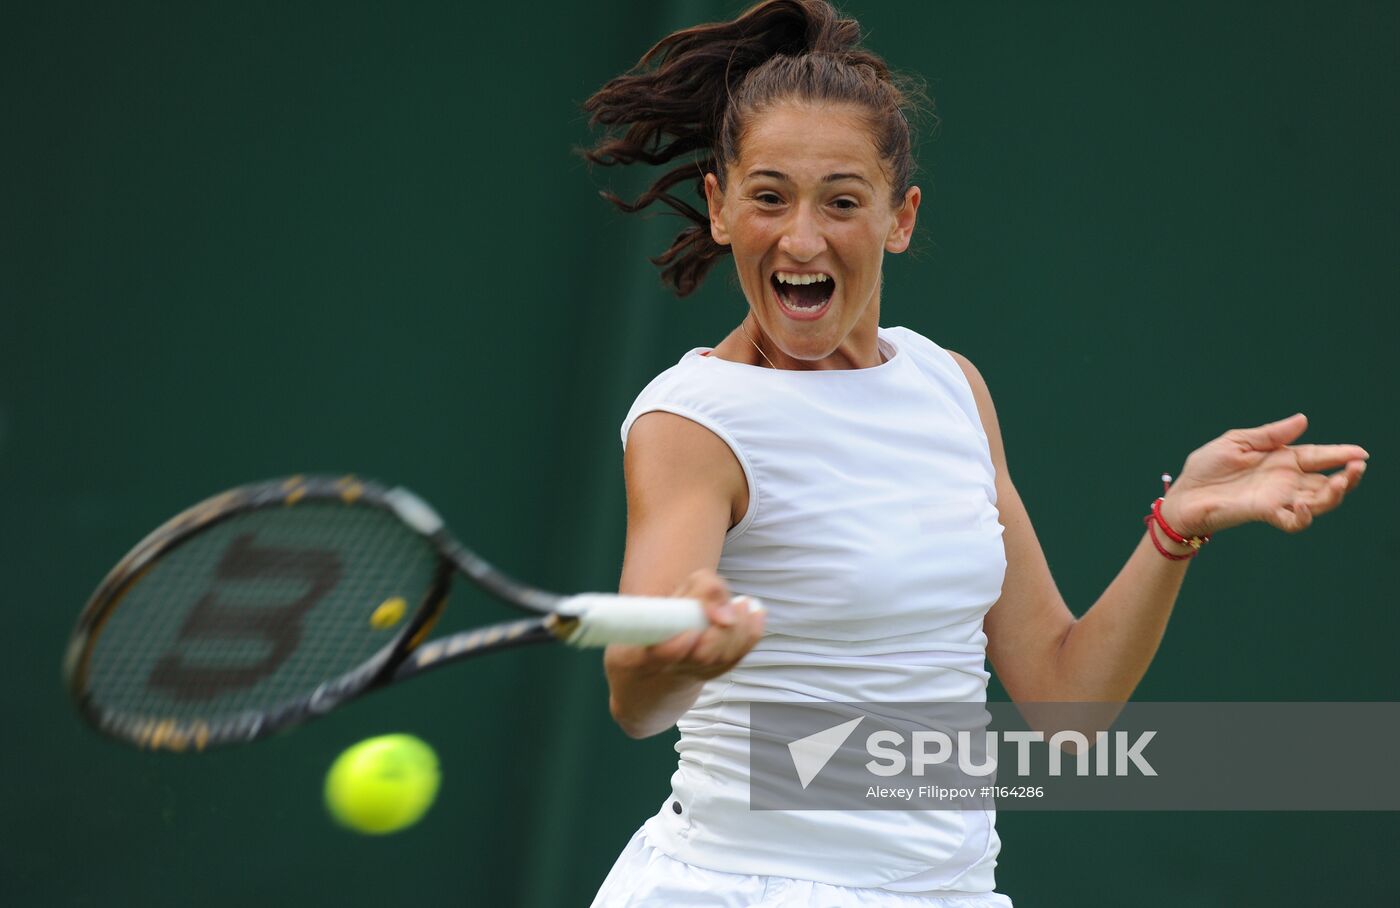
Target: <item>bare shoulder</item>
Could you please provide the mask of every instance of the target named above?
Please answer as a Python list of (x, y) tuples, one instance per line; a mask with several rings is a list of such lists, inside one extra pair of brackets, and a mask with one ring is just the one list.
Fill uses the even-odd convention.
[(707, 427), (684, 416), (664, 411), (651, 411), (637, 418), (629, 429), (624, 464), (630, 511), (688, 504), (693, 507), (700, 499), (723, 503), (735, 524), (747, 508), (747, 482), (737, 458), (727, 443)]
[(980, 406), (984, 397), (990, 404), (990, 393), (984, 378), (972, 362), (964, 355), (955, 351), (947, 350), (949, 354), (959, 366), (968, 380), (974, 395)]
[(730, 466), (742, 476), (742, 471), (734, 454), (725, 441), (701, 423), (674, 413), (658, 410), (643, 414), (634, 421), (628, 433), (625, 454), (626, 470), (658, 471), (710, 477), (729, 473)]
[(949, 349), (949, 354), (962, 370), (969, 383), (988, 442), (999, 477), (1005, 475), (1005, 456), (998, 418), (987, 383), (979, 371), (967, 357)]

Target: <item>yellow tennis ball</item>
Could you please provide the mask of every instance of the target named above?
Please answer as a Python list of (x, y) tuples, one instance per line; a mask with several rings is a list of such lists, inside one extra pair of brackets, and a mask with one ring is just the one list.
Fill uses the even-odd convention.
[(348, 748), (337, 757), (326, 776), (324, 795), (328, 810), (337, 821), (348, 828), (366, 834), (387, 834), (406, 828), (419, 820), (434, 802), (440, 783), (440, 774), (437, 756), (431, 747), (419, 738), (405, 734), (392, 734), (367, 739)]
[(407, 602), (401, 597), (393, 597), (386, 600), (373, 611), (370, 618), (370, 623), (373, 628), (378, 630), (387, 629), (398, 623), (405, 615), (407, 608)]

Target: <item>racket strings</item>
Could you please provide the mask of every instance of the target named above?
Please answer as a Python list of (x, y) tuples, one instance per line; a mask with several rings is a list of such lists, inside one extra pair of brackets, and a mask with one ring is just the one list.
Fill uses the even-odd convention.
[(373, 507), (314, 501), (238, 514), (201, 532), (159, 558), (117, 603), (96, 640), (89, 658), (87, 691), (97, 707), (130, 715), (211, 721), (269, 709), (287, 701), (307, 697), (321, 685), (364, 664), (397, 638), (433, 584), (439, 559), (432, 546), (389, 514)]

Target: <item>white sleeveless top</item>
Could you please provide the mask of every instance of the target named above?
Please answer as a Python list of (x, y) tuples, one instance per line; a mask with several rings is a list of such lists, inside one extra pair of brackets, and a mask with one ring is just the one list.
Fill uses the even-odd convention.
[(754, 594), (768, 606), (765, 636), (736, 668), (705, 685), (695, 705), (680, 720), (679, 763), (671, 795), (645, 827), (649, 843), (674, 858), (703, 868), (908, 892), (991, 891), (999, 844), (992, 811), (748, 811), (748, 702), (761, 701), (984, 702), (986, 688), (984, 614), (1000, 596), (1005, 560), (989, 446), (966, 377), (948, 352), (906, 328), (887, 328), (877, 334), (887, 362), (873, 368), (790, 372), (734, 363), (693, 350), (642, 390), (622, 426), (623, 444), (634, 421), (646, 412), (667, 410), (706, 426), (730, 446), (742, 468), (750, 491), (747, 513), (726, 535), (718, 570), (736, 594)]

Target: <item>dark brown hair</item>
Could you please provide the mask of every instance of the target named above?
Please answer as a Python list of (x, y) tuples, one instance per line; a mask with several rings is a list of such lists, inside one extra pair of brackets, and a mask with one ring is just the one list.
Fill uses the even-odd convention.
[(690, 221), (666, 251), (650, 261), (661, 268), (662, 281), (682, 298), (695, 290), (716, 261), (730, 250), (713, 242), (706, 213), (673, 193), (676, 187), (691, 179), (703, 200), (704, 173), (715, 172), (723, 188), (727, 167), (736, 161), (745, 130), (754, 115), (787, 100), (846, 103), (862, 108), (892, 189), (892, 205), (900, 205), (915, 170), (911, 116), (919, 112), (923, 88), (908, 76), (892, 73), (881, 58), (861, 48), (859, 23), (843, 17), (825, 0), (765, 0), (731, 21), (701, 25), (671, 33), (651, 48), (630, 71), (611, 80), (584, 103), (591, 127), (605, 126), (606, 135), (581, 154), (592, 163), (607, 166), (641, 163), (658, 166), (682, 157), (685, 162), (663, 174), (631, 203), (606, 190), (600, 195), (625, 212), (635, 213), (659, 201)]

